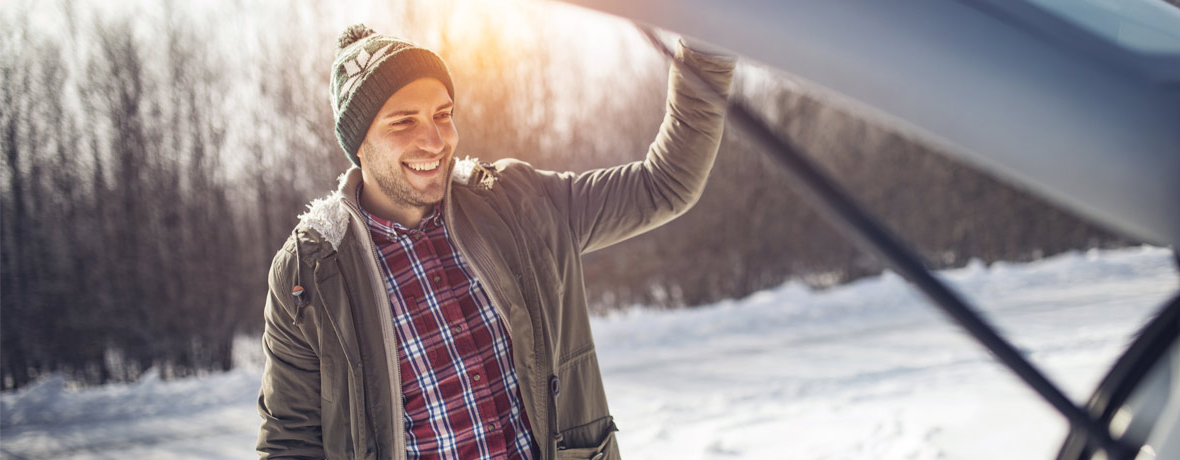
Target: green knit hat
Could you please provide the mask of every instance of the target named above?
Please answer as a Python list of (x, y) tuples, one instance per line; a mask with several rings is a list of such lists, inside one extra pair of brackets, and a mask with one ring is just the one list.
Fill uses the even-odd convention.
[(436, 54), (411, 42), (390, 36), (378, 34), (361, 23), (350, 27), (341, 33), (330, 86), (330, 94), (333, 106), (336, 136), (340, 145), (351, 162), (355, 165), (360, 166), (357, 153), (373, 120), (382, 106), (394, 93), (407, 84), (424, 77), (432, 77), (443, 83), (452, 99), (454, 95), (453, 85), (446, 65)]

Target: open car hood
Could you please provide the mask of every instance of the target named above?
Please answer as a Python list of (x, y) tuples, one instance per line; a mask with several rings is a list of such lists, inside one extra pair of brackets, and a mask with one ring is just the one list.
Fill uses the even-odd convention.
[(1134, 238), (1154, 244), (1180, 246), (1180, 70), (1180, 9), (1159, 0), (1129, 0), (1118, 2), (1033, 0), (1015, 1), (969, 0), (834, 1), (754, 0), (727, 2), (708, 0), (566, 0), (573, 3), (702, 39), (794, 74), (842, 96), (867, 113), (943, 147), (947, 152), (1062, 206)]

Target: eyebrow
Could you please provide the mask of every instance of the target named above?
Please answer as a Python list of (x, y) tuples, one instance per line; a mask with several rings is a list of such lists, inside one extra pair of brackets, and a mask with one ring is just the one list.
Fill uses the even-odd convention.
[[(401, 111), (397, 111), (386, 114), (383, 118), (385, 119), (403, 116), (415, 115), (419, 112), (415, 110), (403, 110)], [(435, 109), (435, 113), (436, 112), (452, 108), (455, 104), (453, 102), (449, 102), (442, 105)]]

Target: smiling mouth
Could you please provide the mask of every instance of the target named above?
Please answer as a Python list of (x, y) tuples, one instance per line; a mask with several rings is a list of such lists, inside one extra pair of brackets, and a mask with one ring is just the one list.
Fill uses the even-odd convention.
[(441, 159), (434, 159), (436, 160), (422, 161), (407, 161), (402, 164), (410, 169), (421, 172), (430, 172), (436, 170), (439, 166), (441, 162)]

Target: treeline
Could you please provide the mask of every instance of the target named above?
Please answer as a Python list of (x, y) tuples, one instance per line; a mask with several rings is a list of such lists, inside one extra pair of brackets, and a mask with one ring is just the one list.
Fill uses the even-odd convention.
[[(203, 9), (147, 0), (150, 20), (128, 12), (105, 13), (84, 2), (62, 0), (57, 25), (45, 29), (30, 1), (0, 14), (0, 131), (0, 335), (0, 384), (15, 389), (44, 373), (59, 372), (83, 383), (133, 380), (151, 367), (167, 378), (229, 368), (233, 336), (259, 332), (268, 264), (306, 202), (331, 190), (348, 164), (335, 142), (326, 86), (337, 33), (349, 23), (329, 1), (280, 7), (266, 2), (227, 2)], [(532, 39), (501, 35), (503, 16), (472, 22), (481, 13), (458, 9), (459, 0), (386, 5), (364, 20), (376, 29), (406, 35), (438, 51), (450, 65), (457, 87), (458, 154), (489, 160), (514, 156), (544, 168), (581, 170), (642, 158), (663, 113), (667, 65), (621, 22), (616, 27), (620, 40), (585, 43), (584, 32), (547, 19), (553, 4), (520, 4), (514, 20), (531, 23)], [(937, 266), (958, 266), (970, 258), (1023, 260), (1068, 249), (1120, 243), (1119, 239), (944, 157), (907, 138), (849, 115), (791, 79), (747, 66), (734, 92), (758, 102), (768, 116)], [(587, 281), (595, 310), (634, 305), (689, 306), (745, 295), (794, 278), (823, 287), (881, 271), (878, 263), (856, 251), (793, 194), (781, 170), (730, 130), (704, 197), (688, 215), (653, 232), (586, 257)], [(618, 48), (619, 62), (605, 63), (586, 49)], [(615, 65), (611, 72), (591, 72), (601, 65)]]
[[(216, 74), (208, 55), (183, 28), (170, 29), (152, 51), (134, 37), (132, 24), (124, 21), (98, 21), (92, 34), (67, 41), (32, 31), (27, 23), (8, 24), (4, 54), (0, 59), (4, 169), (2, 275), (3, 387), (10, 388), (23, 384), (38, 373), (59, 371), (88, 382), (132, 379), (153, 365), (167, 376), (187, 375), (197, 369), (228, 369), (234, 326), (251, 314), (241, 306), (252, 299), (241, 282), (249, 277), (241, 254), (248, 245), (230, 208), (222, 157), (226, 124), (211, 108), (223, 79)], [(80, 63), (73, 59), (74, 45), (93, 39), (93, 53)], [(148, 64), (156, 51), (167, 60)]]
[(307, 110), (303, 102), (325, 99), (305, 92), (303, 81), (316, 78), (298, 72), (299, 57), (282, 57), (275, 43), (261, 43), (273, 52), (244, 70), (199, 28), (215, 23), (211, 16), (197, 23), (171, 3), (162, 3), (157, 22), (136, 21), (130, 13), (105, 13), (74, 2), (55, 4), (68, 14), (47, 30), (26, 3), (0, 17), (4, 43), (0, 51), (0, 154), (3, 158), (0, 311), (0, 382), (4, 389), (18, 388), (43, 373), (58, 372), (82, 383), (134, 380), (152, 367), (166, 378), (231, 368), (231, 345), (236, 334), (258, 330), (268, 262), (313, 187), (327, 187), (334, 177), (304, 181), (310, 167), (323, 168), (331, 131), (303, 129), (324, 123), (324, 110)]

